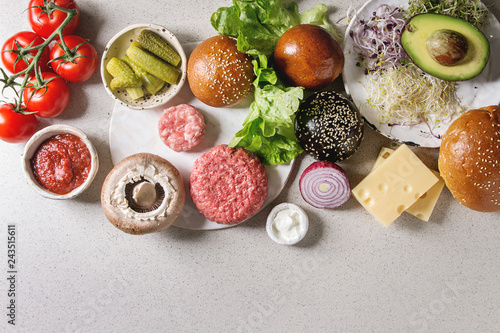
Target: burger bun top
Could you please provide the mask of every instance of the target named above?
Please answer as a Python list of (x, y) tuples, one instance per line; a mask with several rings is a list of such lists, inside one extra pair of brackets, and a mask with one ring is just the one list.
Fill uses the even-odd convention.
[(238, 51), (236, 40), (228, 36), (223, 35), (219, 35), (207, 39), (198, 45), (189, 56), (187, 70), (187, 75), (190, 88), (196, 98), (208, 105), (214, 107), (227, 107), (232, 106), (240, 102), (247, 97), (253, 87), (252, 84), (255, 76), (253, 71), (252, 58), (248, 55)]
[(441, 175), (453, 196), (463, 205), (474, 210), (484, 212), (494, 212), (500, 210), (500, 106), (488, 106), (477, 109), (470, 110), (458, 117), (450, 126), (443, 137), (439, 153), (438, 164)]

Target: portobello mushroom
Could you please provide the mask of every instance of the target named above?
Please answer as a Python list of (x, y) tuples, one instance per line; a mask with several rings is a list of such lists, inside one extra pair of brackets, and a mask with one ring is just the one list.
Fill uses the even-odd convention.
[(101, 193), (101, 202), (104, 213), (110, 222), (119, 229), (130, 234), (143, 234), (157, 232), (170, 227), (182, 212), (185, 202), (185, 189), (181, 174), (170, 162), (156, 155), (147, 153), (140, 153), (125, 158), (112, 169), (104, 181)]

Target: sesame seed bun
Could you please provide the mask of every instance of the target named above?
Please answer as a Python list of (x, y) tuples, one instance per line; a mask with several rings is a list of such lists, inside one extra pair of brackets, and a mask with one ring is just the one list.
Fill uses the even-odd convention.
[(237, 50), (237, 44), (235, 39), (224, 35), (218, 35), (205, 40), (196, 47), (191, 54), (188, 61), (187, 74), (189, 85), (195, 97), (205, 104), (215, 107), (226, 107), (234, 105), (240, 102), (247, 97), (252, 88), (252, 82), (254, 79), (254, 75), (251, 57)]
[(450, 191), (459, 202), (470, 209), (483, 212), (494, 212), (500, 210), (500, 106), (489, 106), (468, 111), (454, 121), (443, 136), (439, 154), (438, 164), (441, 175)]
[(338, 92), (325, 90), (310, 95), (306, 100), (302, 102), (296, 114), (295, 123), (295, 135), (299, 143), (304, 150), (316, 159), (322, 161), (329, 161), (335, 163), (346, 159), (353, 155), (358, 149), (362, 141), (364, 134), (364, 120), (355, 105), (347, 98)]

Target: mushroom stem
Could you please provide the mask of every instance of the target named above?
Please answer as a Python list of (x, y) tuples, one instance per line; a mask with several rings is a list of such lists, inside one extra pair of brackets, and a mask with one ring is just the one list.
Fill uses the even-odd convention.
[(141, 208), (147, 208), (152, 206), (157, 200), (157, 192), (155, 188), (155, 185), (147, 181), (143, 181), (138, 184), (133, 188), (132, 195), (132, 199), (134, 202), (134, 204)]

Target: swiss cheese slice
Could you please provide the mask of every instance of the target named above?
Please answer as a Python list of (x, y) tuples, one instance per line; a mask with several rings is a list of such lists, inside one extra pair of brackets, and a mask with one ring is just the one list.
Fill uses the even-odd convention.
[(428, 221), (433, 211), (439, 197), (445, 184), (439, 173), (439, 172), (431, 169), (438, 179), (438, 182), (434, 185), (423, 195), (410, 207), (405, 211), (408, 213), (424, 221)]
[(385, 147), (382, 147), (376, 160), (372, 167), (372, 171), (374, 170), (388, 158), (388, 157), (396, 150)]
[(377, 221), (385, 226), (389, 225), (434, 185), (438, 182), (438, 178), (433, 173), (406, 145), (401, 145), (383, 162), (357, 185), (352, 191), (353, 195), (362, 205)]
[[(411, 206), (406, 210), (406, 212), (424, 221), (429, 221), (431, 215), (444, 186), (444, 181), (440, 175), (437, 171), (430, 169), (438, 179), (438, 182), (434, 185), (425, 193)], [(383, 147), (380, 152), (379, 155), (372, 168), (372, 170), (376, 169), (383, 162), (395, 151), (389, 148)]]

